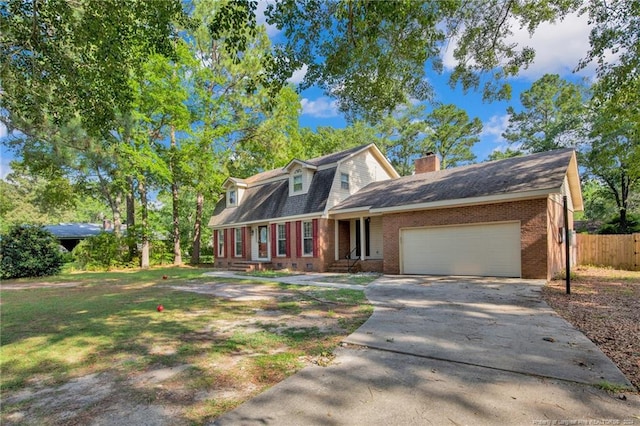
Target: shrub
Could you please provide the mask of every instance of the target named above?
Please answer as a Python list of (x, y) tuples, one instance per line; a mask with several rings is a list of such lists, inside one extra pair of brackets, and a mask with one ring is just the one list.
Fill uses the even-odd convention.
[(598, 234), (616, 234), (635, 233), (640, 232), (640, 217), (634, 214), (628, 213), (627, 216), (627, 229), (621, 229), (620, 218), (621, 217), (617, 216), (612, 219), (608, 221), (599, 228)]
[(53, 234), (39, 226), (19, 225), (11, 228), (7, 234), (2, 236), (0, 242), (0, 278), (6, 279), (15, 278), (47, 276), (59, 273), (64, 262), (64, 255), (57, 240)]
[(79, 268), (93, 270), (97, 269), (108, 270), (114, 266), (121, 266), (124, 260), (123, 257), (124, 245), (122, 240), (113, 233), (109, 232), (102, 232), (95, 236), (87, 238), (80, 242), (73, 250), (73, 256)]

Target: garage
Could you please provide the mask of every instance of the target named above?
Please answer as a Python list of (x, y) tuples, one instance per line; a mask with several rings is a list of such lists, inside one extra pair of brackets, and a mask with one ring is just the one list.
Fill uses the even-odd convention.
[(503, 277), (521, 277), (521, 257), (520, 222), (503, 222), (496, 223), (400, 229), (400, 237), (402, 274), (459, 275), (490, 276)]

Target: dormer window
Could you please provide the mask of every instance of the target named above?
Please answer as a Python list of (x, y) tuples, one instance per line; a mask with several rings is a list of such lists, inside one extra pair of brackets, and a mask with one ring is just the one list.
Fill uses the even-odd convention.
[(302, 172), (299, 168), (295, 173), (293, 177), (293, 191), (296, 192), (301, 192), (303, 188)]
[(237, 192), (235, 189), (231, 189), (227, 191), (227, 206), (236, 206), (237, 204)]
[(242, 202), (243, 194), (248, 186), (243, 180), (230, 177), (224, 182), (222, 186), (226, 191), (226, 207), (236, 207)]
[(289, 174), (289, 196), (295, 196), (308, 193), (314, 174), (317, 169), (316, 166), (297, 160), (293, 160), (283, 170)]

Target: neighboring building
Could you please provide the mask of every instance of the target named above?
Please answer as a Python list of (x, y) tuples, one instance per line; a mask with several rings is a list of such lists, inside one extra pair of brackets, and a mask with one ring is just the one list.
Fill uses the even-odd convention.
[(94, 236), (105, 230), (104, 224), (84, 223), (62, 223), (55, 225), (48, 225), (43, 227), (52, 233), (59, 241), (62, 246), (69, 251), (72, 251), (81, 240)]
[(346, 257), (358, 258), (359, 270), (399, 274), (469, 275), (535, 278), (549, 278), (564, 267), (562, 230), (563, 224), (563, 195), (567, 195), (569, 226), (573, 227), (573, 212), (583, 208), (575, 153), (571, 150), (561, 150), (443, 170), (439, 170), (439, 160), (433, 153), (416, 161), (416, 175), (401, 178), (375, 145), (371, 144), (306, 161), (292, 160), (286, 167), (258, 174), (246, 179), (229, 178), (224, 182), (225, 195), (218, 204), (209, 224), (214, 230), (216, 266), (226, 268), (238, 266), (281, 268), (308, 271), (326, 271)]

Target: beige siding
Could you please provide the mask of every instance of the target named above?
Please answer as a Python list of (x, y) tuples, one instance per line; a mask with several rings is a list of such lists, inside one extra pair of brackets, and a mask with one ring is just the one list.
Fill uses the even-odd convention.
[[(293, 196), (297, 195), (306, 194), (308, 191), (312, 180), (314, 175), (314, 171), (301, 167), (297, 167), (291, 171), (289, 178), (289, 196)], [(293, 182), (294, 180), (294, 176), (300, 172), (301, 170), (302, 180), (302, 191), (296, 192), (293, 191), (294, 186)]]
[(383, 248), (384, 244), (383, 233), (383, 223), (382, 216), (371, 217), (370, 228), (370, 256), (367, 258), (374, 259), (383, 259)]
[[(351, 195), (357, 192), (370, 183), (389, 179), (392, 178), (368, 149), (347, 160), (340, 164), (333, 179), (332, 188), (327, 204), (327, 211)], [(348, 173), (350, 185), (348, 190), (342, 189), (341, 184), (341, 173)]]

